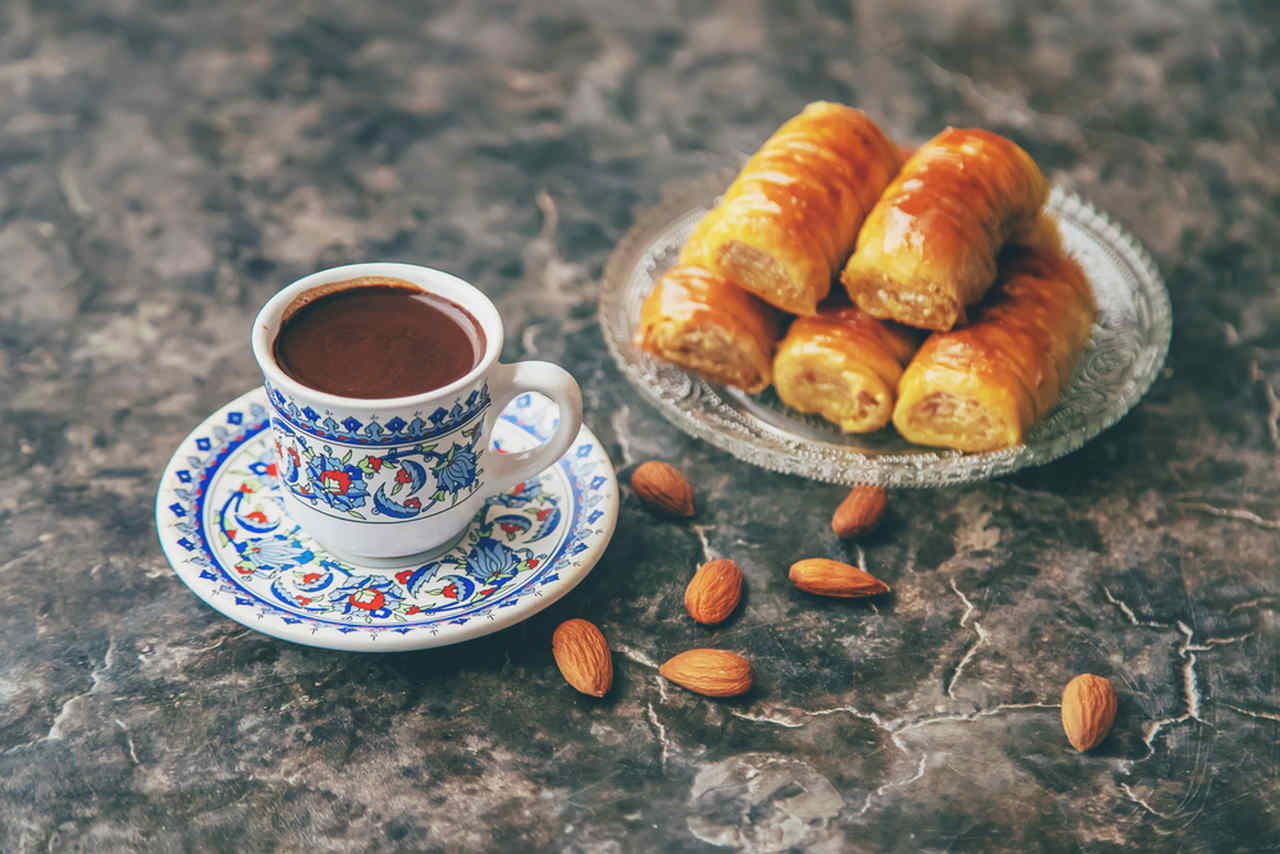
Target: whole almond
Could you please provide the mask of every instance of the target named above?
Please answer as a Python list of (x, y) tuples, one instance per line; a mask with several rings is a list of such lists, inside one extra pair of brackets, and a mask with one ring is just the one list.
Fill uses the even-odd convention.
[(1063, 727), (1068, 740), (1077, 750), (1083, 752), (1096, 746), (1104, 740), (1114, 722), (1117, 710), (1117, 695), (1109, 680), (1101, 676), (1085, 673), (1077, 676), (1070, 680), (1063, 691), (1061, 713)]
[(673, 466), (661, 461), (648, 461), (637, 467), (631, 477), (631, 484), (638, 496), (647, 503), (660, 509), (673, 516), (688, 517), (694, 514), (693, 490), (685, 476)]
[(737, 564), (730, 559), (717, 559), (704, 564), (698, 569), (686, 588), (685, 597), (685, 607), (692, 618), (699, 623), (711, 625), (722, 622), (729, 617), (738, 605), (742, 591), (743, 575)]
[(870, 532), (877, 525), (886, 505), (887, 495), (883, 487), (872, 485), (859, 485), (854, 487), (833, 513), (831, 525), (836, 535), (842, 539), (856, 538)]
[(610, 650), (602, 633), (595, 625), (584, 619), (575, 618), (562, 622), (553, 633), (552, 650), (558, 668), (568, 683), (582, 693), (597, 697), (603, 696), (611, 687), (613, 674)]
[(885, 582), (851, 565), (833, 560), (821, 558), (812, 558), (796, 562), (790, 567), (789, 578), (796, 587), (813, 594), (845, 598), (866, 597), (888, 592), (890, 588)]
[(752, 684), (752, 671), (750, 663), (740, 655), (726, 650), (701, 648), (686, 651), (671, 658), (660, 667), (659, 672), (665, 678), (693, 692), (713, 697), (728, 697), (740, 695), (749, 690)]

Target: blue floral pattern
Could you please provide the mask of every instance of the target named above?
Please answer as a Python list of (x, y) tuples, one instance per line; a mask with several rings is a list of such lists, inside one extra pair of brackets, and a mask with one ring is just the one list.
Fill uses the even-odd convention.
[(369, 494), (364, 478), (364, 471), (359, 467), (345, 462), (350, 456), (350, 452), (342, 459), (333, 456), (331, 446), (325, 445), (322, 453), (312, 455), (308, 461), (306, 469), (310, 490), (307, 494), (310, 499), (317, 497), (332, 508), (349, 513), (355, 509), (364, 505)]
[(454, 444), (447, 455), (440, 460), (434, 471), (438, 483), (442, 489), (454, 493), (459, 492), (474, 484), (478, 471), (478, 458), (472, 447)]
[(274, 420), (280, 484), (310, 506), (329, 515), (373, 523), (389, 522), (429, 515), (452, 507), (478, 490), (482, 456), (478, 447), (484, 427), (483, 419), (455, 433), (445, 449), (445, 442), (421, 443), (378, 449), (357, 448), (315, 443), (302, 434), (281, 427), (278, 418)]

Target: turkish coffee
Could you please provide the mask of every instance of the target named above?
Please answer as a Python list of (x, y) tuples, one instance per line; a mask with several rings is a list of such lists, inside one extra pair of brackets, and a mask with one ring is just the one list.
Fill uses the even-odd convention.
[(401, 280), (379, 277), (368, 284), (336, 283), (331, 290), (302, 304), (285, 318), (273, 346), (274, 360), (288, 376), (313, 389), (346, 397), (368, 399), (401, 397), (437, 390), (469, 374), (479, 363), (486, 347), (482, 326), (463, 306)]

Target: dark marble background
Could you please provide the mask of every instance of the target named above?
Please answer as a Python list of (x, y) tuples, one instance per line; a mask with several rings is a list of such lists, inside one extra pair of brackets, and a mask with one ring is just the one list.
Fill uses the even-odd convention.
[[(220, 4), (180, 0), (5, 0), (0, 18), (0, 851), (716, 851), (1264, 851), (1280, 840), (1280, 483), (1280, 300), (1276, 238), (1280, 230), (1280, 8), (1258, 0), (1110, 0), (906, 2), (283, 2)], [(882, 530), (860, 547), (838, 543), (826, 525), (843, 489), (761, 471), (680, 433), (637, 397), (608, 358), (593, 311), (610, 248), (665, 188), (735, 162), (809, 99), (855, 103), (900, 138), (926, 138), (948, 124), (990, 127), (1024, 144), (1052, 178), (1109, 210), (1151, 249), (1172, 291), (1175, 331), (1166, 368), (1142, 403), (1118, 425), (1056, 464), (976, 486), (895, 493)], [(260, 382), (247, 342), (257, 305), (301, 273), (369, 258), (429, 263), (471, 279), (498, 301), (511, 329), (504, 357), (558, 360), (582, 381), (588, 420), (624, 476), (642, 459), (669, 459), (695, 480), (700, 513), (691, 523), (657, 518), (625, 486), (617, 534), (600, 565), (571, 596), (518, 627), (458, 647), (378, 657), (291, 646), (240, 627), (196, 600), (171, 572), (157, 544), (151, 512), (159, 474), (179, 440), (212, 409)], [(759, 684), (747, 698), (717, 703), (663, 683), (655, 664), (694, 644), (735, 648), (753, 659)], [(570, 615), (596, 621), (613, 645), (617, 682), (603, 702), (575, 694), (550, 658), (551, 629)], [(1057, 704), (1063, 684), (1081, 670), (1109, 675), (1121, 694), (1115, 729), (1099, 750), (1081, 756), (1064, 743)], [(785, 567), (813, 554), (855, 560), (896, 588), (883, 602), (817, 601), (790, 588)], [(682, 615), (683, 586), (698, 562), (732, 556), (747, 574), (747, 601), (728, 625), (705, 630)]]

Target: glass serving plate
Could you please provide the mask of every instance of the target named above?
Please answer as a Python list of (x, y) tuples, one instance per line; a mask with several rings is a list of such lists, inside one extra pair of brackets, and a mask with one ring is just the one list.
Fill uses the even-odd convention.
[(1137, 240), (1088, 202), (1060, 188), (1052, 189), (1047, 208), (1057, 217), (1065, 249), (1083, 265), (1095, 292), (1100, 311), (1080, 365), (1054, 410), (1029, 431), (1025, 444), (993, 452), (971, 453), (910, 445), (890, 426), (870, 434), (844, 434), (820, 417), (798, 413), (781, 402), (771, 388), (755, 395), (720, 386), (643, 353), (636, 341), (642, 303), (658, 277), (674, 263), (679, 250), (700, 217), (715, 204), (736, 173), (724, 172), (690, 183), (671, 193), (658, 206), (642, 214), (614, 250), (607, 265), (599, 303), (599, 317), (608, 348), (628, 380), (676, 426), (760, 467), (828, 482), (934, 487), (986, 479), (1048, 462), (1074, 450), (1120, 419), (1144, 395), (1163, 364), (1172, 331), (1169, 297), (1154, 262)]

